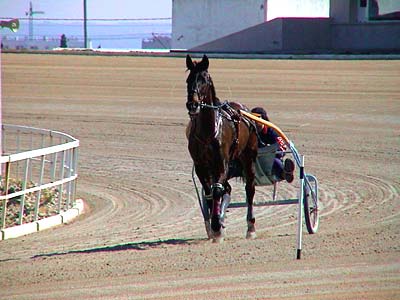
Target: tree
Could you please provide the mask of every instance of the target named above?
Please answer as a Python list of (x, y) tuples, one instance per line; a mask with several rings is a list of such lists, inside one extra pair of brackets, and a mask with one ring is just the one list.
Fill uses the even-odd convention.
[(65, 48), (69, 47), (67, 45), (67, 39), (65, 35), (66, 34), (62, 34), (60, 42), (60, 46), (61, 48)]

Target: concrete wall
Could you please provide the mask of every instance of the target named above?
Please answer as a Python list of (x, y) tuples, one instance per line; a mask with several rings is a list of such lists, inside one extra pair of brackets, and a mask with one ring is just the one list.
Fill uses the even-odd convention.
[(331, 53), (400, 53), (400, 22), (339, 24), (332, 24), (330, 19), (326, 18), (309, 19), (305, 18), (279, 18), (247, 29), (190, 49), (190, 51), (199, 52), (254, 53), (284, 53), (289, 54), (302, 53), (306, 54)]
[(199, 52), (221, 52), (244, 53), (264, 53), (268, 48), (268, 51), (278, 51), (282, 49), (282, 19), (275, 19), (270, 22), (266, 22), (246, 29), (241, 31), (196, 47), (191, 48), (190, 51)]
[[(359, 0), (330, 0), (330, 10), (331, 18), (279, 18), (238, 30), (234, 29), (234, 24), (241, 21), (241, 7), (236, 0), (229, 1), (225, 0), (214, 1), (208, 0), (198, 0), (194, 1), (174, 0), (174, 3), (183, 2), (186, 10), (200, 11), (205, 14), (193, 21), (194, 26), (190, 25), (191, 19), (186, 19), (187, 32), (198, 38), (187, 44), (190, 51), (199, 52), (256, 53), (303, 53), (307, 54), (320, 53), (400, 53), (400, 21), (382, 22), (365, 22), (365, 8), (359, 8)], [(252, 14), (255, 6), (265, 1), (242, 1), (248, 3), (252, 2)], [(233, 3), (237, 4), (232, 12), (225, 9)], [(213, 14), (222, 16), (220, 21), (209, 17)], [(212, 19), (211, 25), (206, 25), (203, 21)], [(257, 23), (263, 19), (260, 12)], [(220, 14), (224, 9), (230, 13)], [(205, 5), (203, 10), (196, 5)], [(216, 28), (223, 29), (215, 33)], [(230, 30), (224, 29), (230, 26)], [(224, 31), (229, 33), (222, 35)], [(180, 48), (175, 44), (174, 48)], [(247, 14), (245, 9), (243, 15)]]
[(358, 8), (359, 0), (331, 0), (330, 3), (330, 10), (329, 15), (332, 20), (332, 23), (353, 23), (357, 21)]
[(330, 48), (331, 44), (330, 38), (331, 34), (330, 29), (330, 20), (327, 18), (285, 18), (283, 21), (283, 45), (282, 50), (285, 52), (297, 53), (295, 52), (310, 53), (318, 53), (326, 51)]
[(338, 52), (377, 52), (400, 53), (400, 22), (388, 22), (384, 23), (374, 23), (352, 24), (332, 24), (332, 35), (331, 40), (333, 51)]
[(258, 25), (257, 25), (242, 31), (225, 37), (221, 39), (192, 48), (190, 51), (201, 52), (220, 52), (243, 53), (312, 53), (326, 51), (330, 48), (330, 20), (327, 18), (280, 18)]
[(188, 49), (222, 37), (266, 21), (266, 0), (173, 0), (172, 5), (172, 36), (171, 47), (174, 49)]

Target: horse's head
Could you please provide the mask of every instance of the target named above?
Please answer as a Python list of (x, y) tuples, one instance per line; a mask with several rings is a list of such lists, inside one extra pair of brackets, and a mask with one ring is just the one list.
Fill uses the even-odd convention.
[(190, 72), (188, 77), (186, 81), (187, 85), (187, 99), (186, 106), (190, 114), (194, 114), (198, 113), (200, 109), (201, 103), (212, 104), (215, 97), (215, 91), (213, 85), (212, 79), (208, 72), (209, 61), (207, 56), (205, 54), (200, 62), (193, 62), (189, 55), (187, 55), (186, 60), (186, 64), (187, 68)]

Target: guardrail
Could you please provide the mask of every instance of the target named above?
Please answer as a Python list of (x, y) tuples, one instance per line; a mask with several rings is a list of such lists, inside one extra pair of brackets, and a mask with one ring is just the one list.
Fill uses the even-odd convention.
[[(79, 141), (71, 136), (61, 132), (24, 126), (2, 124), (2, 136), (3, 154), (0, 158), (1, 172), (0, 217), (0, 229), (25, 223), (37, 221), (41, 218), (60, 213), (69, 209), (75, 204), (75, 200), (78, 160), (78, 153)], [(6, 222), (11, 218), (15, 218), (14, 222)], [(14, 211), (19, 205), (18, 212)]]

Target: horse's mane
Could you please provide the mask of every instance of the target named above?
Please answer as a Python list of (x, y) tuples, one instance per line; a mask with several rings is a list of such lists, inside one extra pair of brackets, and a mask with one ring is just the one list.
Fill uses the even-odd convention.
[(214, 84), (212, 79), (210, 75), (211, 87), (211, 91), (212, 99), (214, 99), (216, 103), (214, 104), (220, 104), (220, 100), (219, 99), (216, 95), (216, 92)]

